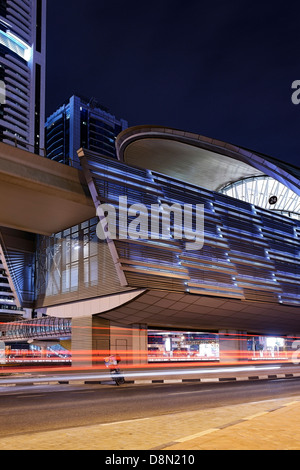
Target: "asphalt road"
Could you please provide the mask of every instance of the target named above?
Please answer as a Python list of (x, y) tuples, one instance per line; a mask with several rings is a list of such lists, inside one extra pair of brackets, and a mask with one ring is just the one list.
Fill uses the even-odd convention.
[(300, 379), (290, 379), (264, 380), (257, 382), (216, 383), (206, 384), (187, 383), (179, 384), (145, 385), (127, 385), (119, 387), (107, 385), (70, 385), (34, 386), (7, 388), (0, 390), (0, 437), (9, 436), (16, 436), (23, 433), (54, 430), (72, 427), (115, 422), (131, 419), (137, 419), (156, 416), (185, 411), (190, 411), (279, 398), (300, 396)]

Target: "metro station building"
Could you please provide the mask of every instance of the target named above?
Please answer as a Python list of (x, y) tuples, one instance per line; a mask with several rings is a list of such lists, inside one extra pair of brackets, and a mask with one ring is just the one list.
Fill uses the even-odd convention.
[[(127, 364), (143, 364), (157, 361), (214, 360), (262, 357), (260, 351), (268, 351), (273, 358), (284, 354), (291, 339), (300, 335), (300, 169), (264, 155), (233, 145), (187, 132), (153, 126), (137, 126), (125, 130), (116, 138), (117, 160), (83, 149), (78, 150), (81, 169), (70, 168), (62, 164), (32, 154), (32, 167), (48, 174), (46, 185), (22, 183), (29, 175), (19, 175), (19, 185), (24, 184), (23, 198), (30, 206), (28, 217), (23, 219), (16, 203), (11, 209), (15, 224), (1, 216), (1, 257), (16, 305), (33, 311), (39, 321), (49, 322), (51, 318), (69, 325), (69, 329), (59, 336), (59, 328), (55, 333), (72, 351), (74, 365), (97, 366), (108, 351), (119, 351)], [(105, 239), (99, 239), (99, 208), (104, 204), (115, 207), (118, 215), (120, 196), (126, 198), (129, 222), (137, 219), (129, 209), (141, 203), (150, 212), (152, 207), (200, 205), (204, 208), (204, 241), (201, 249), (187, 249), (186, 240), (175, 238), (175, 219), (170, 217), (170, 237), (112, 237), (106, 232)], [(1, 340), (8, 341), (14, 338), (9, 332), (12, 327), (4, 324)], [(5, 157), (6, 147), (1, 143), (0, 160), (0, 181), (3, 177), (1, 159)], [(18, 149), (11, 149), (11, 159), (18, 159)], [(162, 222), (160, 212), (156, 221)], [(8, 184), (15, 184), (12, 177)], [(238, 353), (230, 356), (231, 350)], [(43, 335), (47, 337), (46, 326)]]

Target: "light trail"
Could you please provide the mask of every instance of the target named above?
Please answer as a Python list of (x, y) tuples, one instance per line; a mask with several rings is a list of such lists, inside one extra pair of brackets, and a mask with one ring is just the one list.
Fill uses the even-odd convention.
[[(121, 371), (125, 378), (125, 380), (134, 378), (136, 379), (148, 377), (148, 378), (177, 376), (214, 374), (223, 373), (229, 373), (267, 371), (267, 370), (272, 371), (281, 369), (281, 365), (271, 365), (269, 366), (265, 366), (257, 367), (259, 366), (222, 367), (207, 369), (187, 369), (155, 371), (154, 370), (148, 371)], [(112, 379), (109, 371), (106, 373), (84, 373), (78, 374), (74, 373), (54, 376), (50, 375), (46, 377), (38, 377), (6, 378), (0, 379), (1, 384), (9, 384), (16, 383), (20, 384), (25, 383), (45, 383), (59, 381), (59, 382), (85, 380), (85, 381), (94, 380), (98, 380), (111, 381)]]

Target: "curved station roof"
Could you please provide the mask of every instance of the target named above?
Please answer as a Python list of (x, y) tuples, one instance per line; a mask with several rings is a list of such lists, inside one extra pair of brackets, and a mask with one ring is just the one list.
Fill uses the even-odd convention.
[[(125, 130), (117, 137), (117, 150), (119, 159), (129, 164), (149, 169), (210, 190), (219, 192), (233, 184), (249, 179), (267, 177), (277, 181), (289, 189), (293, 198), (300, 197), (300, 169), (265, 155), (214, 139), (191, 133), (158, 126), (136, 126)], [(263, 204), (263, 208), (277, 209), (271, 205)], [(279, 201), (280, 211), (283, 203)], [(273, 194), (269, 194), (268, 200)]]

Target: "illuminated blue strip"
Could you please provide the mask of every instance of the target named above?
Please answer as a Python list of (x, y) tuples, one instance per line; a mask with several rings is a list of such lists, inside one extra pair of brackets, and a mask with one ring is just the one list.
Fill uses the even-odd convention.
[(24, 42), (20, 39), (19, 39), (13, 34), (9, 32), (5, 32), (0, 30), (0, 44), (4, 46), (19, 56), (23, 59), (28, 62), (30, 60), (31, 54), (31, 48)]

